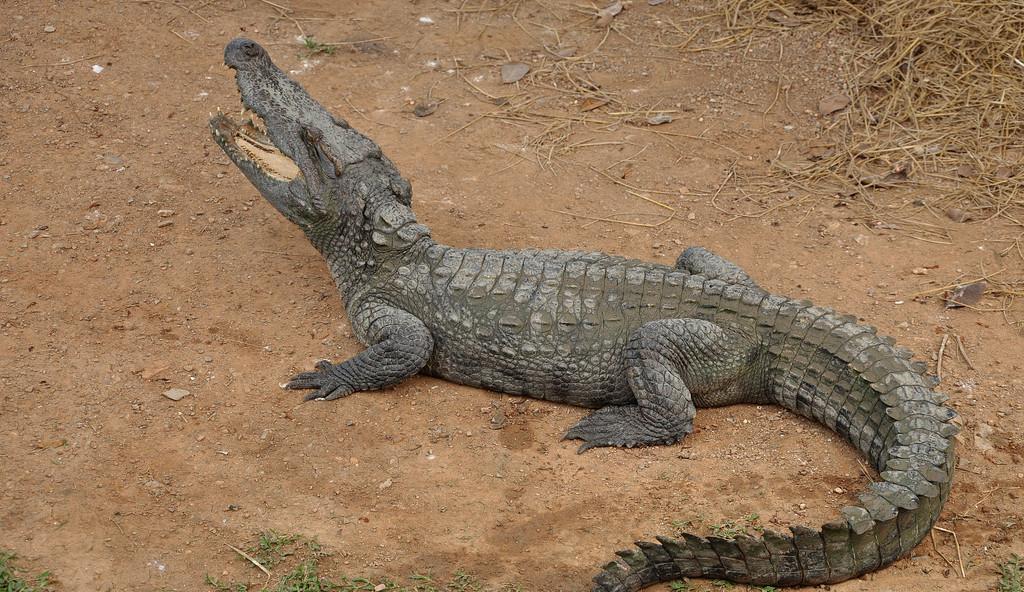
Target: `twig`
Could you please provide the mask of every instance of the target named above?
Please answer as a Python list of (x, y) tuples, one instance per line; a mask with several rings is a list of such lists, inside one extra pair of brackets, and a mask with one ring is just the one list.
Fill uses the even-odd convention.
[(960, 568), (960, 573), (962, 578), (966, 578), (966, 575), (960, 546), (957, 535), (954, 531), (943, 528), (937, 526), (933, 526), (934, 529), (943, 532), (950, 534), (953, 536)]
[(975, 370), (974, 366), (967, 354), (962, 339), (958, 334), (955, 337), (958, 349), (959, 352), (964, 359), (968, 366), (971, 370)]
[(31, 64), (20, 66), (21, 68), (42, 67), (54, 67), (58, 66), (69, 65), (93, 59), (101, 56), (104, 54), (97, 54), (95, 55), (89, 56), (69, 61), (65, 61), (45, 64)]
[(548, 210), (556, 213), (595, 221), (612, 223), (645, 228), (656, 228), (665, 224), (674, 219), (674, 212), (657, 223), (643, 223), (620, 220), (616, 220), (611, 218), (596, 217), (559, 210)]
[(132, 538), (127, 535), (119, 523), (111, 517), (110, 520), (117, 527), (120, 532), (132, 545), (137, 547), (138, 545)]
[(370, 38), (366, 39), (351, 41), (327, 42), (317, 42), (317, 45), (334, 47), (339, 46), (357, 45), (360, 44), (391, 39), (395, 36), (382, 36), (380, 37)]
[[(635, 191), (665, 195), (670, 195), (674, 196), (678, 194), (675, 192), (660, 190), (643, 188), (632, 185), (614, 177), (606, 172), (589, 165), (587, 165), (591, 170), (605, 177), (614, 183)], [(669, 207), (659, 203), (657, 204), (667, 208)]]
[(944, 355), (946, 346), (949, 338), (949, 334), (944, 334), (939, 347), (937, 364), (936, 371), (936, 376), (941, 383), (942, 377), (942, 368)]
[(245, 552), (238, 548), (230, 544), (226, 543), (226, 545), (237, 553), (257, 567), (262, 571), (269, 577), (273, 576), (270, 571), (254, 558)]
[(954, 565), (946, 558), (938, 548), (936, 542), (934, 534), (934, 530), (930, 530), (930, 535), (932, 544), (935, 551), (951, 569), (956, 569)]

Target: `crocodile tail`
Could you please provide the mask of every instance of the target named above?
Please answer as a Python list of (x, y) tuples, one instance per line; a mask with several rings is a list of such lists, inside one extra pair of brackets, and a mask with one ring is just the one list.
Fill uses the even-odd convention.
[(778, 405), (824, 424), (858, 448), (877, 469), (881, 478), (859, 494), (857, 505), (842, 508), (840, 518), (817, 529), (793, 526), (788, 534), (765, 531), (761, 537), (741, 536), (731, 539), (683, 534), (678, 538), (658, 537), (656, 542), (637, 542), (635, 549), (622, 551), (595, 576), (593, 592), (634, 592), (650, 584), (687, 577), (703, 577), (760, 585), (789, 586), (840, 582), (883, 567), (911, 551), (931, 530), (949, 493), (954, 469), (953, 436), (957, 433), (956, 412), (943, 404), (948, 398), (932, 389), (938, 381), (925, 373), (923, 364), (910, 361), (910, 351), (895, 347), (891, 338), (877, 336), (874, 328), (826, 308), (732, 286), (712, 288), (718, 295), (714, 322), (754, 326), (765, 346), (768, 390)]

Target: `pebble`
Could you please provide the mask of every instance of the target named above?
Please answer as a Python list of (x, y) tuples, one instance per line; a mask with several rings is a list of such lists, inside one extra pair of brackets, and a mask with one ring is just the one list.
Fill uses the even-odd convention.
[(188, 390), (179, 388), (173, 388), (162, 392), (165, 397), (174, 401), (178, 401), (189, 395), (191, 393)]
[(157, 213), (159, 217), (165, 218), (173, 216), (175, 214), (174, 210), (168, 209), (160, 209)]
[(378, 489), (383, 491), (389, 488), (393, 485), (393, 480), (389, 478), (379, 484), (378, 485)]
[(56, 31), (56, 27), (48, 24), (43, 27), (43, 31), (46, 33), (52, 33)]
[(946, 211), (946, 216), (951, 220), (955, 222), (965, 222), (968, 218), (966, 213), (964, 210), (957, 208), (952, 208)]
[(511, 84), (516, 82), (523, 78), (530, 70), (530, 66), (523, 63), (509, 63), (501, 66), (501, 81), (506, 84)]
[(833, 491), (837, 494), (841, 494), (845, 493), (845, 490), (844, 489), (840, 487), (836, 487)]
[(172, 220), (161, 220), (157, 225), (158, 228), (161, 228), (173, 225), (174, 221)]

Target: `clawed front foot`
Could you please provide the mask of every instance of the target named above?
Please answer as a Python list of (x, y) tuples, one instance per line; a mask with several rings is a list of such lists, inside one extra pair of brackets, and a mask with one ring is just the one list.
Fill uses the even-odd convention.
[(567, 431), (563, 439), (574, 439), (585, 440), (577, 452), (582, 453), (591, 448), (607, 446), (628, 447), (655, 445), (666, 445), (676, 443), (692, 431), (692, 421), (671, 421), (643, 411), (639, 406), (611, 406), (602, 408), (581, 420)]
[(327, 401), (344, 397), (354, 392), (337, 374), (335, 370), (337, 367), (324, 359), (316, 363), (316, 371), (310, 372), (304, 372), (297, 375), (283, 386), (287, 389), (316, 389), (315, 391), (305, 396), (304, 401), (320, 400)]

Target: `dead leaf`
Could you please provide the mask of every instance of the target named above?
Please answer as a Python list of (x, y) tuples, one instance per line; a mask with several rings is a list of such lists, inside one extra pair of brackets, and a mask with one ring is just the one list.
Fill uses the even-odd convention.
[(997, 167), (994, 173), (995, 177), (1002, 179), (1006, 179), (1010, 178), (1014, 176), (1014, 170), (1010, 166), (1002, 165)]
[(851, 100), (849, 96), (839, 93), (822, 98), (819, 102), (818, 107), (819, 113), (824, 116), (830, 115), (846, 108), (850, 104)]
[(501, 66), (501, 81), (506, 84), (511, 84), (516, 82), (523, 78), (530, 70), (530, 66), (523, 63), (508, 63)]
[(888, 188), (893, 186), (908, 179), (911, 166), (909, 162), (903, 162), (896, 165), (893, 170), (884, 175), (872, 174), (862, 176), (857, 179), (858, 184), (865, 187), (882, 188)]
[(33, 445), (35, 449), (40, 450), (63, 447), (67, 444), (66, 439), (60, 438), (52, 438), (38, 441)]
[(590, 97), (588, 97), (581, 103), (580, 107), (582, 111), (587, 112), (592, 111), (609, 103), (609, 100), (605, 99), (601, 99)]
[(620, 1), (616, 0), (615, 2), (608, 6), (597, 11), (596, 22), (599, 26), (609, 26), (615, 16), (622, 12), (623, 7)]
[(948, 293), (945, 298), (946, 308), (958, 308), (973, 305), (979, 303), (987, 287), (987, 283), (983, 281), (979, 281), (970, 284), (958, 286), (952, 291)]
[(814, 145), (807, 148), (806, 153), (808, 160), (816, 161), (829, 158), (835, 154), (834, 148), (830, 145)]

